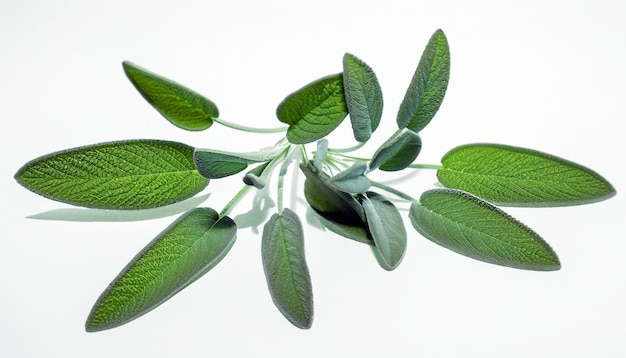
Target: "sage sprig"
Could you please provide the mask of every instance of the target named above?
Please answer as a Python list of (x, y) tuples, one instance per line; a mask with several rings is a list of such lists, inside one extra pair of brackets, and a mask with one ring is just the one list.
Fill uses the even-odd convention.
[[(218, 123), (233, 129), (260, 134), (280, 133), (282, 137), (276, 144), (249, 153), (229, 152), (214, 148), (196, 148), (181, 143), (158, 140), (133, 140), (106, 142), (48, 154), (28, 162), (14, 174), (18, 183), (39, 195), (68, 204), (87, 207), (94, 215), (80, 215), (83, 220), (100, 217), (112, 210), (126, 210), (114, 220), (139, 220), (171, 215), (177, 210), (154, 211), (175, 203), (183, 204), (185, 212), (138, 253), (96, 300), (85, 325), (87, 331), (99, 331), (123, 325), (156, 308), (216, 266), (232, 248), (239, 229), (264, 226), (261, 236), (261, 259), (268, 289), (275, 306), (289, 322), (301, 329), (311, 328), (314, 313), (312, 279), (305, 252), (305, 231), (295, 207), (286, 207), (284, 186), (289, 170), (303, 172), (304, 184), (291, 183), (293, 188), (301, 188), (307, 207), (307, 219), (316, 226), (368, 248), (374, 255), (372, 262), (387, 271), (396, 270), (404, 260), (411, 237), (421, 236), (451, 251), (482, 262), (523, 270), (552, 271), (562, 268), (557, 254), (540, 235), (502, 210), (499, 206), (557, 206), (586, 204), (607, 199), (616, 194), (614, 187), (595, 171), (565, 159), (534, 150), (499, 144), (468, 144), (455, 147), (443, 156), (440, 164), (415, 163), (422, 150), (421, 131), (430, 123), (443, 103), (450, 75), (450, 49), (444, 31), (436, 30), (427, 43), (396, 116), (397, 130), (370, 154), (352, 154), (368, 145), (383, 120), (383, 97), (378, 79), (370, 64), (352, 54), (345, 54), (329, 76), (323, 76), (286, 96), (276, 109), (276, 116), (286, 127), (256, 128), (222, 120), (213, 101), (176, 82), (127, 61), (122, 64), (128, 78), (145, 100), (173, 125), (191, 131), (205, 130)], [(418, 196), (376, 180), (376, 171), (401, 172), (435, 168), (442, 188), (429, 190)], [(207, 196), (194, 197), (215, 180), (230, 180), (235, 175), (241, 188), (219, 212), (208, 207), (196, 208)], [(347, 115), (356, 144), (346, 148), (333, 148), (326, 137), (342, 124)], [(231, 219), (230, 215), (250, 191), (256, 191), (250, 210)], [(415, 230), (406, 230), (406, 218)]]

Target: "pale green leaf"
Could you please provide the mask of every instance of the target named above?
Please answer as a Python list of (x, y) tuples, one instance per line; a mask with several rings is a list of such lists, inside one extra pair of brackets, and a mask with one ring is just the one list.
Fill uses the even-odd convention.
[(469, 193), (451, 189), (434, 189), (423, 193), (419, 203), (414, 203), (411, 207), (409, 216), (415, 229), (427, 238), (436, 243), (460, 254), (489, 263), (522, 269), (546, 271), (560, 269), (560, 263), (556, 254), (548, 244), (537, 234), (526, 226), (491, 204)]
[(275, 304), (280, 311), (291, 323), (300, 328), (307, 329), (311, 327), (313, 316), (313, 299), (311, 281), (305, 258), (302, 226), (295, 212), (285, 208), (281, 214), (274, 214), (266, 224), (263, 231), (262, 244), (262, 258), (264, 270), (270, 293)]
[(383, 107), (383, 101), (382, 92), (376, 76), (372, 69), (364, 62), (353, 55), (346, 53), (343, 58), (343, 78), (345, 97), (355, 139), (360, 142), (366, 142), (379, 125), (381, 119)]
[(243, 178), (243, 182), (247, 185), (251, 185), (258, 189), (262, 189), (265, 187), (270, 170), (266, 170), (270, 162), (268, 161), (257, 166), (246, 173)]
[(445, 95), (448, 83), (450, 71), (450, 54), (447, 40), (445, 35), (442, 30), (437, 30), (430, 39), (422, 55), (416, 70), (398, 112), (397, 121), (399, 128), (407, 128), (412, 130), (417, 133), (423, 129), (432, 119), (438, 110), (442, 102)]
[(277, 109), (277, 116), (280, 121), (289, 125), (286, 138), (293, 144), (304, 144), (313, 142), (324, 137), (333, 131), (343, 120), (348, 115), (344, 94), (342, 73), (320, 79), (307, 85), (286, 97), (279, 105)]
[(609, 182), (591, 169), (558, 157), (529, 149), (495, 144), (471, 144), (455, 148), (446, 154), (442, 160), (443, 167), (437, 171), (438, 180), (445, 186), (467, 191), (497, 204), (515, 206), (553, 206), (574, 205), (600, 201), (615, 195), (615, 190)]
[(196, 208), (184, 214), (161, 233), (140, 252), (121, 272), (105, 290), (94, 305), (86, 323), (86, 330), (90, 332), (108, 329), (119, 326), (137, 318), (155, 308), (207, 272), (222, 260), (235, 242), (236, 224), (228, 217), (220, 218), (217, 212), (208, 208)]
[(421, 139), (418, 134), (410, 130), (406, 130), (389, 142), (380, 147), (373, 156), (370, 162), (370, 170), (373, 170), (377, 168), (384, 171), (397, 171), (407, 168), (417, 157), (421, 150), (422, 144)]
[(107, 209), (142, 209), (163, 206), (187, 199), (204, 189), (208, 183), (197, 171), (193, 162), (193, 148), (184, 144), (174, 142), (153, 140), (131, 140), (103, 143), (56, 152), (33, 160), (24, 165), (15, 175), (16, 180), (26, 188), (47, 198), (79, 206)]
[(387, 270), (393, 270), (400, 264), (404, 256), (407, 244), (407, 236), (404, 224), (399, 212), (392, 203), (381, 195), (373, 192), (368, 192), (361, 197), (361, 203), (365, 212), (366, 222), (374, 242), (377, 253), (377, 259), (382, 259), (383, 263), (381, 266)]
[(207, 129), (213, 124), (213, 119), (219, 116), (219, 110), (213, 102), (199, 94), (175, 82), (144, 69), (126, 60), (123, 64), (124, 70), (128, 78), (143, 97), (162, 115), (173, 124), (179, 127), (187, 130), (196, 131)]
[(327, 156), (328, 150), (328, 141), (325, 137), (317, 142), (317, 149), (314, 155), (313, 162), (314, 167), (318, 169), (318, 170), (322, 170), (322, 165), (325, 160)]
[(370, 188), (371, 184), (369, 179), (364, 175), (368, 168), (366, 163), (358, 162), (329, 179), (329, 183), (335, 188), (346, 193), (364, 193)]

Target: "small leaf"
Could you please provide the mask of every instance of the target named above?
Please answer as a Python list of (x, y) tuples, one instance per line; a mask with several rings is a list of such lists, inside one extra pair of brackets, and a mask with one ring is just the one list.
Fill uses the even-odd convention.
[(162, 115), (173, 124), (183, 129), (194, 131), (199, 131), (209, 128), (213, 123), (213, 119), (219, 116), (219, 110), (213, 102), (199, 94), (175, 82), (163, 77), (150, 72), (126, 60), (123, 64), (124, 71), (129, 79), (142, 96)]
[(367, 163), (359, 162), (346, 169), (329, 179), (329, 181), (332, 185), (335, 188), (346, 193), (364, 193), (370, 188), (371, 184), (369, 180), (365, 175), (367, 168)]
[(19, 184), (36, 193), (53, 200), (80, 206), (107, 209), (142, 209), (163, 206), (184, 200), (193, 196), (205, 188), (209, 183), (196, 171), (193, 161), (193, 147), (174, 142), (153, 140), (131, 140), (103, 143), (57, 152), (32, 160), (19, 169), (15, 176)]
[(234, 244), (236, 233), (236, 225), (229, 217), (220, 218), (217, 212), (209, 208), (196, 208), (184, 214), (161, 233), (140, 252), (121, 272), (105, 290), (94, 305), (86, 323), (86, 330), (90, 332), (108, 329), (121, 325), (133, 320), (155, 308), (203, 275), (220, 262)]
[(285, 150), (285, 146), (277, 146), (267, 149), (263, 149), (256, 152), (246, 153), (237, 153), (207, 149), (195, 149), (193, 157), (195, 165), (198, 171), (204, 178), (211, 179), (216, 179), (226, 177), (240, 172), (246, 169), (249, 164), (269, 161)]
[(409, 215), (414, 228), (428, 239), (444, 247), (463, 255), (486, 262), (521, 269), (547, 271), (560, 269), (560, 263), (558, 257), (548, 244), (535, 232), (493, 205), (471, 194), (462, 191), (449, 189), (434, 189), (423, 193), (420, 199), (420, 203), (415, 203), (411, 206)]
[(372, 69), (364, 62), (351, 54), (345, 53), (343, 60), (343, 79), (346, 102), (351, 121), (355, 139), (360, 142), (366, 142), (379, 125), (382, 114), (383, 104), (382, 92), (376, 76)]
[(592, 170), (561, 158), (529, 149), (495, 144), (471, 144), (455, 148), (446, 154), (442, 160), (443, 167), (437, 171), (438, 178), (444, 186), (470, 192), (492, 202), (503, 205), (520, 206), (558, 206), (582, 204), (604, 200), (615, 195), (615, 190), (607, 180)]
[(444, 98), (448, 83), (450, 71), (450, 54), (447, 40), (445, 35), (442, 30), (437, 30), (432, 36), (423, 53), (405, 96), (400, 106), (397, 118), (397, 123), (400, 128), (407, 128), (412, 130), (417, 133), (423, 129), (432, 119), (438, 110)]
[(243, 180), (245, 184), (253, 186), (258, 189), (263, 189), (267, 182), (267, 176), (270, 171), (266, 170), (270, 162), (268, 161), (257, 166), (244, 175)]
[(313, 161), (313, 166), (319, 170), (322, 170), (322, 165), (327, 156), (328, 150), (328, 140), (324, 138), (317, 142), (317, 149), (314, 156)]
[(383, 261), (382, 267), (387, 270), (392, 270), (396, 268), (403, 259), (407, 244), (407, 236), (403, 221), (398, 211), (392, 203), (381, 195), (373, 192), (367, 192), (365, 196), (361, 196), (361, 203), (365, 212), (366, 222), (376, 247), (376, 251), (380, 254), (377, 258)]
[(285, 317), (298, 328), (307, 329), (311, 327), (313, 316), (313, 300), (311, 280), (305, 258), (302, 226), (295, 212), (285, 208), (281, 214), (274, 214), (266, 224), (263, 231), (262, 244), (262, 258), (264, 270), (271, 296), (276, 306)]
[(309, 84), (286, 97), (279, 105), (277, 109), (277, 116), (280, 121), (289, 125), (286, 138), (293, 144), (304, 144), (313, 142), (324, 137), (333, 131), (343, 120), (348, 115), (344, 94), (342, 73), (326, 77)]
[(304, 192), (305, 198), (311, 207), (322, 215), (335, 221), (347, 224), (362, 223), (364, 218), (363, 210), (359, 202), (351, 195), (336, 189), (329, 182), (328, 176), (323, 172), (318, 170), (310, 163), (306, 165), (301, 163), (300, 167), (306, 177), (304, 185)]
[(410, 130), (406, 130), (391, 141), (381, 146), (373, 156), (370, 163), (370, 170), (373, 170), (377, 168), (384, 171), (397, 171), (407, 168), (417, 157), (421, 150), (422, 144), (421, 139), (418, 134)]

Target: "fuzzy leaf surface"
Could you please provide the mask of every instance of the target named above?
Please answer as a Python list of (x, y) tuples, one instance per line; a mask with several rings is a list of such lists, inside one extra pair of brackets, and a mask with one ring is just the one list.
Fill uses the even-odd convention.
[(417, 133), (423, 129), (432, 119), (438, 110), (442, 102), (446, 92), (449, 79), (450, 69), (450, 55), (448, 43), (445, 35), (442, 30), (437, 30), (430, 39), (420, 59), (419, 63), (403, 100), (401, 103), (397, 117), (397, 123), (400, 128), (407, 128), (412, 130)]
[(313, 300), (311, 280), (305, 258), (303, 232), (300, 220), (294, 212), (285, 208), (281, 214), (274, 214), (266, 224), (263, 231), (262, 244), (262, 258), (264, 270), (270, 293), (277, 308), (290, 322), (299, 328), (306, 329), (311, 328), (313, 317)]
[(541, 237), (529, 228), (493, 205), (469, 193), (451, 189), (436, 189), (423, 192), (419, 203), (412, 204), (409, 215), (414, 228), (429, 240), (458, 253), (484, 262), (521, 269), (544, 271), (558, 270), (561, 266), (557, 255)]
[(236, 224), (228, 217), (219, 217), (218, 213), (209, 208), (196, 208), (184, 214), (163, 231), (138, 254), (121, 272), (105, 290), (94, 305), (86, 323), (86, 331), (99, 331), (119, 326), (133, 320), (155, 308), (207, 272), (220, 262), (234, 244), (236, 235)]
[(373, 156), (370, 162), (370, 169), (372, 170), (377, 168), (384, 171), (397, 171), (407, 168), (417, 157), (421, 150), (422, 144), (421, 139), (418, 134), (410, 130), (407, 130), (389, 142), (380, 147)]
[(194, 148), (181, 143), (155, 140), (129, 140), (127, 141), (109, 142), (65, 150), (40, 157), (27, 163), (16, 173), (15, 178), (21, 185), (34, 192), (50, 199), (79, 206), (106, 209), (142, 209), (162, 206), (178, 202), (191, 197), (205, 188), (209, 183), (196, 170), (193, 161)]
[(365, 175), (367, 168), (367, 163), (359, 162), (346, 169), (329, 179), (329, 181), (333, 186), (335, 188), (346, 193), (364, 193), (371, 187), (371, 183)]
[(289, 125), (286, 138), (293, 144), (304, 144), (313, 142), (322, 138), (330, 133), (344, 120), (348, 113), (345, 99), (342, 73), (320, 79), (307, 85), (286, 97), (279, 105), (277, 109), (277, 116), (280, 121)]
[(360, 142), (366, 142), (377, 128), (382, 117), (383, 103), (382, 91), (377, 78), (372, 69), (364, 62), (355, 56), (347, 53), (343, 56), (343, 78), (345, 97), (355, 139)]
[(444, 186), (467, 191), (499, 205), (522, 206), (559, 206), (583, 204), (603, 200), (615, 195), (615, 190), (609, 182), (591, 169), (561, 158), (534, 150), (497, 144), (471, 144), (454, 148), (442, 158), (442, 168), (437, 171), (438, 179)]
[(381, 195), (373, 192), (367, 192), (361, 199), (361, 203), (365, 212), (366, 222), (374, 242), (377, 253), (379, 253), (379, 258), (385, 261), (380, 265), (387, 270), (393, 270), (402, 262), (407, 245), (407, 235), (403, 221), (400, 214), (394, 205), (388, 200)]
[(199, 131), (209, 128), (213, 123), (213, 118), (217, 118), (220, 115), (218, 109), (214, 103), (208, 99), (190, 89), (164, 77), (157, 75), (130, 62), (126, 61), (123, 64), (124, 71), (131, 82), (139, 92), (160, 114), (177, 127), (192, 131)]

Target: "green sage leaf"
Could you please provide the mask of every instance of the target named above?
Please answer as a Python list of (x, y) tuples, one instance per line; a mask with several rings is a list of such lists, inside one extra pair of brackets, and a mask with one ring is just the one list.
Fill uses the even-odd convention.
[(137, 318), (155, 308), (207, 272), (220, 262), (234, 244), (236, 233), (236, 224), (228, 217), (219, 217), (218, 213), (209, 208), (196, 208), (184, 214), (161, 233), (140, 252), (121, 272), (105, 290), (94, 305), (86, 323), (86, 330), (90, 332), (108, 329), (119, 326)]
[(318, 211), (312, 208), (309, 208), (315, 220), (321, 224), (323, 228), (327, 229), (336, 234), (349, 239), (369, 245), (373, 246), (374, 243), (365, 222), (359, 220), (349, 223), (338, 221), (330, 215), (324, 215)]
[(438, 180), (445, 186), (470, 192), (492, 202), (503, 205), (520, 206), (558, 206), (584, 204), (603, 200), (615, 195), (615, 190), (607, 180), (592, 170), (564, 159), (534, 150), (497, 144), (471, 144), (454, 148), (442, 158), (443, 167), (437, 171)]
[(257, 166), (245, 174), (243, 180), (245, 184), (253, 186), (258, 189), (263, 189), (267, 182), (267, 177), (270, 171), (266, 170), (270, 162), (268, 161)]
[(233, 175), (246, 169), (249, 164), (269, 161), (285, 150), (286, 146), (275, 146), (262, 149), (256, 152), (244, 153), (238, 153), (216, 150), (195, 148), (193, 157), (196, 169), (204, 178), (211, 179), (217, 179)]
[(378, 258), (382, 259), (383, 263), (381, 266), (387, 270), (392, 270), (396, 268), (403, 259), (407, 244), (407, 236), (404, 224), (400, 214), (393, 204), (381, 195), (373, 192), (367, 192), (366, 195), (361, 196), (361, 201), (365, 214), (367, 224), (375, 245), (376, 251), (380, 254)]
[(264, 270), (271, 296), (276, 306), (285, 317), (298, 328), (307, 329), (311, 327), (313, 316), (313, 300), (311, 280), (305, 258), (302, 226), (295, 212), (285, 208), (281, 214), (274, 214), (266, 224), (263, 231), (262, 244), (262, 258)]
[(343, 58), (343, 79), (346, 103), (350, 118), (355, 139), (360, 142), (366, 142), (377, 128), (381, 119), (383, 107), (383, 101), (382, 92), (377, 77), (371, 68), (364, 62), (353, 55), (346, 53)]
[(436, 243), (460, 254), (485, 262), (521, 269), (547, 271), (560, 269), (560, 263), (556, 254), (548, 244), (537, 234), (526, 226), (491, 204), (469, 193), (451, 189), (434, 189), (423, 193), (419, 203), (415, 203), (411, 206), (409, 215), (414, 228), (427, 238)]
[(304, 185), (304, 192), (305, 198), (311, 207), (324, 216), (338, 222), (349, 224), (358, 224), (363, 222), (364, 217), (363, 210), (359, 202), (351, 195), (335, 188), (329, 182), (329, 177), (323, 172), (318, 170), (310, 163), (306, 164), (301, 164), (300, 167), (306, 178)]
[(280, 121), (289, 125), (286, 138), (293, 144), (304, 144), (313, 142), (324, 137), (333, 131), (343, 120), (348, 114), (345, 100), (342, 74), (326, 77), (309, 84), (286, 97), (279, 105), (277, 109), (277, 116)]
[(407, 168), (417, 157), (421, 150), (422, 144), (421, 139), (418, 134), (410, 130), (406, 130), (391, 141), (381, 146), (373, 156), (370, 162), (370, 170), (373, 170), (377, 168), (384, 171), (397, 171)]
[(359, 162), (344, 170), (329, 179), (329, 181), (333, 186), (335, 188), (346, 193), (364, 193), (371, 187), (371, 183), (365, 175), (367, 168), (367, 163)]
[(450, 54), (447, 40), (445, 35), (442, 30), (437, 30), (430, 39), (422, 55), (416, 70), (398, 112), (397, 121), (399, 128), (407, 128), (412, 130), (417, 133), (423, 129), (432, 119), (438, 110), (444, 98), (448, 83), (450, 71)]
[(139, 92), (159, 113), (173, 124), (183, 129), (194, 131), (199, 131), (209, 128), (213, 123), (213, 119), (219, 116), (219, 110), (213, 102), (199, 94), (175, 82), (144, 69), (126, 60), (123, 64), (124, 70), (128, 78)]
[(131, 140), (103, 143), (60, 151), (32, 160), (19, 169), (15, 176), (18, 183), (30, 190), (47, 198), (79, 206), (107, 209), (142, 209), (162, 206), (178, 202), (191, 197), (205, 188), (209, 183), (196, 171), (193, 161), (193, 147), (174, 142), (153, 140)]

